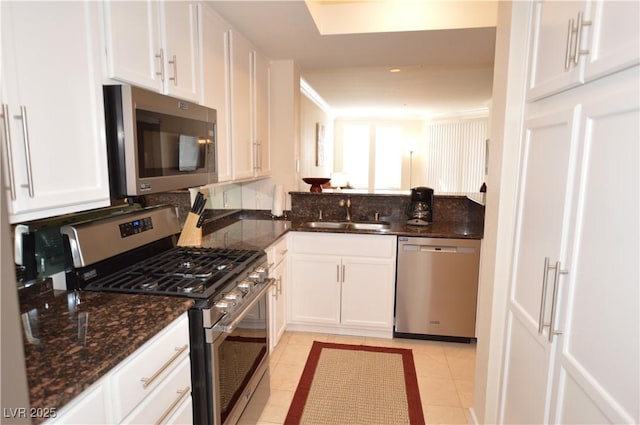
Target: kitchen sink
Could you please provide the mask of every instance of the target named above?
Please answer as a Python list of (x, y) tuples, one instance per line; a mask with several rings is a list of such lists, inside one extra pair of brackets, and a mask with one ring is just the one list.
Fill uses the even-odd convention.
[(306, 222), (301, 225), (302, 228), (333, 230), (356, 230), (379, 231), (387, 230), (391, 227), (389, 222), (349, 222), (313, 221), (311, 222)]

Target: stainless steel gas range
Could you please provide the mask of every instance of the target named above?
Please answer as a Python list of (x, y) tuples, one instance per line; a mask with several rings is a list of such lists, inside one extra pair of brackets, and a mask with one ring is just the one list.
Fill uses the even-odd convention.
[(180, 231), (177, 218), (172, 207), (162, 206), (139, 210), (105, 218), (61, 227), (70, 266), (66, 272), (68, 289), (95, 291), (107, 291), (185, 297), (195, 300), (189, 312), (192, 390), (194, 424), (216, 424), (235, 423), (262, 377), (268, 369), (268, 329), (267, 292), (273, 280), (269, 278), (265, 252), (256, 250), (186, 247), (175, 246), (177, 235)]

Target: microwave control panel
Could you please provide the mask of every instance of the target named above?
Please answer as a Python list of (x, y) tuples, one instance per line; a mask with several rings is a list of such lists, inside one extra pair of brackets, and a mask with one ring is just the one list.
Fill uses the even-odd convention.
[(124, 238), (147, 231), (153, 229), (153, 225), (151, 217), (146, 217), (144, 218), (138, 219), (128, 222), (119, 224), (121, 238)]

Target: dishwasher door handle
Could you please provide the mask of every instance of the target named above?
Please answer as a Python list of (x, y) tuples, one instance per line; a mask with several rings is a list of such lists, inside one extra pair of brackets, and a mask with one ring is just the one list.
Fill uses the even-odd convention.
[(455, 253), (459, 252), (457, 247), (445, 246), (420, 246), (419, 252), (424, 252), (446, 253)]

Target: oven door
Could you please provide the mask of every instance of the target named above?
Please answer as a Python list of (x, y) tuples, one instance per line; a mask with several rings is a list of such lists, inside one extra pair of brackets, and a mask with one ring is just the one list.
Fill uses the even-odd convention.
[(270, 283), (260, 289), (260, 294), (252, 300), (242, 314), (230, 323), (215, 326), (207, 334), (208, 349), (213, 378), (211, 406), (213, 406), (213, 425), (219, 425), (236, 423), (239, 418), (268, 367), (268, 325), (267, 294)]

